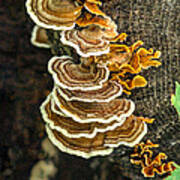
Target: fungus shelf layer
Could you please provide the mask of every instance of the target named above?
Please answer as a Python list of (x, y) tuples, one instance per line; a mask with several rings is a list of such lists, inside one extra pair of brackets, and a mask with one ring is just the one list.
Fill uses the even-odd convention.
[(96, 25), (91, 25), (86, 28), (84, 28), (81, 30), (76, 30), (76, 29), (64, 31), (61, 34), (61, 42), (67, 45), (71, 46), (76, 49), (77, 53), (81, 56), (83, 57), (96, 56), (108, 53), (109, 51), (109, 44), (111, 40), (112, 39), (119, 35), (118, 34), (116, 30), (117, 27), (116, 26), (112, 21), (110, 29), (103, 29), (100, 27)]
[(72, 29), (75, 25), (75, 20), (80, 16), (82, 7), (80, 6), (72, 0), (61, 0), (63, 1), (55, 0), (27, 0), (26, 3), (27, 11), (30, 16), (35, 23), (40, 26), (47, 29), (62, 30)]
[(51, 140), (61, 151), (65, 152), (86, 158), (99, 155), (103, 156), (111, 153), (115, 147), (122, 145), (133, 146), (138, 143), (147, 132), (147, 128), (146, 123), (142, 121), (137, 117), (132, 114), (135, 107), (134, 103), (130, 100), (122, 98), (118, 98), (122, 93), (122, 89), (121, 85), (114, 81), (108, 80), (109, 72), (108, 68), (104, 65), (97, 65), (93, 64), (89, 66), (86, 66), (86, 60), (81, 58), (81, 64), (75, 64), (72, 58), (65, 56), (60, 57), (53, 57), (49, 62), (48, 68), (50, 73), (53, 75), (54, 83), (54, 88), (46, 100), (41, 106), (41, 112), (46, 123), (47, 123), (46, 128), (48, 135)]

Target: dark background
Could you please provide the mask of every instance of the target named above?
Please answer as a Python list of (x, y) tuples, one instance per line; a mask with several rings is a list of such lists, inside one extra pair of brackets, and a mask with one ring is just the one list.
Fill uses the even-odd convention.
[[(51, 77), (47, 71), (47, 63), (51, 56), (50, 50), (37, 48), (30, 44), (30, 38), (32, 29), (34, 24), (26, 14), (24, 6), (25, 0), (0, 0), (0, 179), (15, 180), (13, 179), (24, 180), (29, 179), (31, 169), (35, 163), (44, 158), (42, 155), (41, 142), (46, 136), (44, 129), (44, 124), (38, 108), (52, 88), (53, 82)], [(155, 143), (159, 143), (160, 147), (157, 152), (163, 151), (168, 155), (169, 160), (173, 160), (180, 164), (180, 122), (174, 107), (171, 106), (170, 97), (174, 92), (174, 85), (175, 81), (180, 81), (180, 62), (179, 55), (180, 47), (179, 38), (180, 32), (178, 28), (180, 27), (180, 4), (177, 0), (104, 0), (103, 10), (115, 20), (118, 25), (119, 32), (126, 32), (129, 36), (127, 42), (129, 45), (137, 40), (144, 40), (146, 49), (152, 47), (162, 52), (161, 62), (162, 66), (158, 68), (151, 68), (142, 72), (148, 81), (147, 87), (134, 90), (130, 98), (134, 100), (136, 104), (136, 110), (135, 114), (150, 117), (156, 118), (155, 122), (149, 126), (149, 130), (147, 135), (144, 139), (150, 139)], [(54, 180), (64, 180), (100, 180), (124, 180), (128, 179), (139, 180), (144, 179), (140, 172), (140, 168), (130, 164), (129, 159), (129, 149), (124, 147), (119, 147), (112, 155), (105, 158), (94, 158), (87, 160), (59, 152), (58, 173)], [(163, 179), (159, 177), (155, 179)]]

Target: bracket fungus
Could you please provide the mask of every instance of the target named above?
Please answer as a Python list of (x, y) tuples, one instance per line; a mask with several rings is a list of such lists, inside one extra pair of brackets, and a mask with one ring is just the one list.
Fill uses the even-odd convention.
[(31, 43), (35, 46), (45, 48), (50, 48), (51, 46), (50, 42), (48, 41), (48, 37), (46, 33), (46, 30), (44, 28), (38, 27), (40, 26), (35, 25), (32, 32), (31, 37)]
[[(85, 66), (85, 59), (81, 59), (81, 64), (75, 64), (71, 58), (67, 56), (63, 56), (61, 57), (53, 57), (49, 62), (48, 70), (53, 76), (55, 84), (53, 90), (46, 100), (41, 106), (41, 112), (46, 123), (47, 123), (46, 128), (48, 135), (52, 142), (61, 150), (65, 152), (86, 158), (98, 155), (106, 155), (111, 153), (114, 148), (123, 144), (129, 146), (133, 146), (138, 143), (147, 132), (147, 125), (143, 120), (133, 115), (132, 114), (136, 105), (130, 100), (117, 98), (122, 92), (121, 85), (116, 82), (108, 81), (109, 71), (105, 66), (92, 64), (89, 67)], [(116, 91), (111, 92), (107, 84), (111, 84)], [(73, 94), (77, 99), (66, 98), (69, 94)], [(83, 100), (79, 94), (83, 93)], [(68, 94), (64, 99), (66, 93)]]
[(47, 29), (61, 30), (65, 30), (74, 28), (76, 19), (80, 16), (81, 12), (82, 6), (78, 5), (79, 4), (75, 1), (71, 0), (27, 0), (26, 3), (27, 12), (35, 23), (40, 26)]
[(77, 100), (78, 101), (95, 102), (109, 102), (113, 99), (120, 96), (122, 93), (123, 89), (121, 85), (115, 81), (112, 81), (110, 80), (102, 84), (102, 87), (98, 89), (85, 91), (81, 90), (71, 90), (65, 89), (58, 87), (58, 93), (67, 101)]
[(91, 25), (97, 25), (102, 28), (106, 28), (108, 29), (112, 28), (112, 23), (115, 24), (111, 19), (111, 18), (107, 16), (105, 17), (99, 16), (95, 16), (87, 12), (86, 12), (76, 20), (76, 24), (80, 27), (85, 27)]
[(83, 57), (98, 56), (109, 53), (110, 47), (110, 42), (119, 40), (121, 41), (125, 40), (127, 35), (125, 33), (119, 34), (116, 32), (117, 27), (112, 25), (112, 27), (108, 29), (99, 27), (100, 26), (95, 25), (91, 25), (87, 27), (80, 30), (73, 29), (73, 30), (62, 31), (61, 33), (61, 37), (60, 39), (62, 43), (73, 47), (74, 48), (75, 48), (78, 54)]
[(107, 81), (109, 74), (107, 67), (103, 65), (98, 65), (95, 69), (93, 65), (89, 68), (86, 67), (81, 57), (81, 59), (83, 63), (78, 64), (78, 65), (74, 63), (72, 58), (68, 56), (66, 56), (56, 57), (56, 56), (52, 58), (51, 59), (48, 64), (48, 69), (51, 74), (52, 74), (55, 84), (56, 84), (63, 88), (71, 90), (94, 90), (102, 87), (102, 84), (106, 81)]
[(137, 87), (142, 87), (146, 86), (147, 82), (145, 78), (139, 75), (134, 75), (136, 76), (132, 79), (128, 79), (128, 77), (125, 73), (136, 74), (140, 73), (142, 69), (146, 69), (152, 66), (158, 67), (162, 64), (157, 60), (160, 56), (161, 55), (160, 51), (155, 51), (155, 52), (151, 49), (148, 50), (144, 48), (140, 47), (144, 43), (141, 41), (137, 41), (137, 42), (132, 45), (133, 46), (129, 46), (122, 44), (110, 44), (110, 52), (106, 54), (99, 56), (95, 56), (93, 60), (97, 63), (106, 63), (111, 73), (112, 71), (112, 80), (117, 80), (123, 87), (123, 91), (127, 94), (131, 94), (130, 90), (131, 90)]
[(97, 55), (105, 54), (109, 52), (109, 41), (105, 39), (104, 40), (105, 34), (104, 32), (100, 27), (92, 25), (88, 27), (81, 30), (75, 30), (75, 29), (67, 31), (62, 31), (61, 36), (61, 42), (67, 45), (71, 46), (76, 49), (77, 52), (80, 56), (85, 57), (93, 56)]
[[(46, 29), (56, 30), (61, 37), (59, 40), (62, 44), (73, 47), (77, 53), (75, 58), (63, 55), (59, 57), (57, 56), (51, 58), (48, 64), (48, 72), (52, 75), (54, 82), (54, 88), (40, 107), (43, 119), (46, 123), (46, 130), (49, 138), (61, 151), (86, 158), (99, 155), (103, 156), (111, 153), (113, 149), (121, 145), (133, 147), (142, 139), (147, 132), (147, 123), (152, 123), (154, 119), (141, 117), (137, 117), (133, 114), (135, 107), (134, 102), (121, 96), (123, 92), (130, 94), (130, 90), (136, 87), (144, 87), (147, 83), (144, 77), (137, 75), (142, 69), (146, 69), (151, 66), (159, 66), (161, 63), (157, 61), (160, 55), (159, 51), (155, 52), (151, 49), (140, 48), (142, 41), (138, 41), (130, 46), (121, 43), (128, 37), (126, 33), (117, 33), (117, 26), (114, 21), (103, 12), (100, 8), (102, 4), (100, 0), (26, 0), (26, 10), (36, 25), (33, 31), (31, 40), (33, 44), (39, 47), (50, 47), (46, 33)], [(135, 75), (133, 79), (129, 79), (128, 73)], [(168, 169), (169, 165), (164, 165), (162, 169)], [(152, 165), (153, 160), (149, 165)], [(152, 154), (150, 150), (147, 151)]]
[(101, 16), (106, 16), (106, 14), (100, 10), (97, 3), (91, 2), (86, 1), (84, 4), (85, 9), (88, 9), (86, 10), (93, 14)]

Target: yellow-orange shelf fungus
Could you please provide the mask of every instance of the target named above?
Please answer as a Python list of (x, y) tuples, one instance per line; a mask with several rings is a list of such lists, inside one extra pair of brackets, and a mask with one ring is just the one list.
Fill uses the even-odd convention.
[(102, 28), (111, 29), (112, 27), (112, 23), (115, 24), (111, 19), (110, 17), (106, 16), (107, 17), (98, 16), (94, 16), (91, 14), (87, 12), (85, 12), (84, 15), (81, 16), (76, 20), (76, 24), (80, 27), (85, 27), (91, 25), (97, 25), (101, 27)]
[(93, 3), (86, 1), (84, 4), (85, 9), (91, 13), (97, 15), (106, 17), (105, 16), (107, 15), (105, 13), (101, 11), (96, 3)]
[(142, 41), (138, 41), (129, 47), (127, 45), (121, 44), (110, 44), (110, 52), (107, 54), (103, 56), (98, 57), (97, 61), (102, 61), (102, 59), (104, 59), (111, 69), (111, 71), (120, 71), (118, 70), (124, 71), (124, 73), (128, 72), (134, 74), (136, 74), (140, 72), (142, 68), (145, 69), (152, 66), (158, 67), (158, 66), (162, 64), (158, 61), (153, 59), (157, 59), (159, 58), (161, 54), (160, 51), (155, 51), (155, 52), (151, 49), (147, 50), (144, 48), (139, 48), (143, 43)]
[(35, 25), (32, 32), (31, 37), (31, 43), (35, 46), (43, 48), (50, 48), (51, 46), (50, 42), (48, 40), (48, 35), (47, 37), (46, 31), (45, 29), (40, 27), (36, 25)]
[(101, 6), (102, 4), (103, 3), (99, 0), (86, 0), (86, 2), (96, 4)]
[(145, 178), (146, 177), (155, 177), (155, 173), (159, 174), (160, 175), (167, 174), (165, 173), (172, 172), (174, 169), (173, 163), (172, 161), (167, 163), (163, 163), (163, 160), (167, 159), (167, 158), (166, 154), (162, 153), (160, 153), (153, 159), (149, 158), (146, 153), (144, 156), (145, 160), (145, 162), (144, 166), (141, 171)]
[(146, 80), (143, 76), (137, 75), (131, 80), (130, 79), (126, 80), (122, 80), (118, 77), (122, 75), (118, 74), (112, 74), (112, 81), (113, 79), (115, 80), (117, 79), (118, 81), (125, 89), (122, 90), (127, 94), (130, 94), (130, 90), (131, 90), (138, 87), (145, 87), (147, 85), (147, 81)]
[[(139, 48), (143, 43), (142, 41), (138, 41), (129, 47), (127, 45), (121, 44), (110, 44), (110, 52), (107, 54), (96, 57), (95, 58), (95, 62), (100, 63), (106, 63), (111, 73), (112, 71), (112, 80), (116, 80), (124, 87), (123, 91), (127, 94), (131, 94), (130, 90), (131, 90), (137, 87), (143, 87), (147, 85), (147, 82), (145, 78), (139, 75), (136, 75), (132, 80), (128, 79), (127, 78), (126, 73), (137, 74), (143, 69), (146, 69), (151, 66), (157, 66), (161, 65), (161, 63), (154, 59), (158, 59), (160, 57), (160, 53), (159, 51), (153, 52), (153, 49), (147, 50), (144, 48)], [(126, 77), (126, 81), (122, 78)]]
[(82, 6), (78, 5), (78, 3), (72, 0), (27, 0), (26, 3), (27, 12), (35, 23), (40, 26), (46, 29), (61, 30), (66, 30), (74, 28), (76, 19), (80, 16), (81, 12)]
[[(137, 41), (137, 42), (133, 44), (130, 48), (131, 54), (132, 52), (132, 57), (130, 63), (130, 64), (138, 73), (142, 70), (140, 69), (146, 69), (152, 66), (158, 67), (162, 64), (158, 61), (156, 60), (161, 56), (161, 52), (160, 51), (156, 51), (154, 52), (152, 48), (148, 50), (144, 48), (140, 47), (143, 43), (142, 41)], [(136, 49), (137, 51), (134, 54), (134, 52)]]
[(153, 118), (148, 118), (142, 117), (138, 117), (138, 119), (147, 123), (152, 124), (153, 123), (155, 119)]
[(50, 73), (52, 74), (55, 85), (52, 92), (48, 96), (45, 102), (41, 106), (41, 111), (44, 121), (47, 123), (46, 128), (49, 138), (61, 151), (86, 158), (88, 158), (99, 155), (102, 156), (110, 154), (113, 150), (113, 148), (123, 145), (132, 147), (139, 142), (147, 132), (147, 126), (145, 121), (140, 120), (132, 114), (134, 112), (135, 106), (133, 102), (124, 98), (118, 98), (122, 93), (122, 86), (117, 82), (109, 80), (109, 70), (105, 65), (95, 64), (90, 64), (87, 66), (89, 58), (81, 58), (81, 64), (75, 64), (71, 58), (67, 56), (63, 56), (61, 57), (53, 57), (49, 62), (48, 68)]
[(131, 155), (131, 159), (130, 160), (132, 164), (141, 165), (142, 169), (141, 172), (144, 176), (145, 177), (155, 177), (155, 173), (161, 175), (165, 174), (174, 170), (173, 162), (172, 161), (165, 163), (162, 161), (167, 159), (167, 155), (164, 153), (160, 153), (153, 158), (153, 153), (152, 148), (156, 148), (160, 146), (158, 144), (154, 144), (149, 140), (148, 139), (146, 143), (141, 143), (136, 145), (134, 149), (134, 151)]

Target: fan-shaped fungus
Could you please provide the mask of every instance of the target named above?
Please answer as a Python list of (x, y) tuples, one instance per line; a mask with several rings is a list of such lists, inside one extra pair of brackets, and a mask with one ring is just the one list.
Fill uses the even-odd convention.
[(120, 126), (113, 130), (107, 131), (103, 133), (97, 133), (96, 137), (90, 138), (83, 137), (79, 138), (70, 138), (64, 135), (63, 134), (63, 133), (56, 130), (50, 129), (47, 125), (47, 132), (49, 137), (54, 144), (64, 152), (68, 152), (68, 153), (84, 157), (84, 158), (88, 158), (93, 156), (102, 155), (100, 156), (106, 155), (111, 153), (113, 149), (111, 148), (116, 147), (117, 147), (122, 144), (124, 144), (130, 146), (134, 146), (144, 135), (146, 131), (146, 126), (141, 121), (137, 121), (135, 117), (133, 116), (128, 118), (122, 126)]
[(105, 34), (104, 32), (101, 28), (97, 26), (92, 25), (82, 30), (75, 30), (63, 31), (61, 34), (61, 42), (67, 45), (74, 47), (79, 55), (83, 57), (87, 57), (95, 55), (99, 55), (104, 54), (109, 52), (109, 41), (102, 38), (106, 35)]
[(26, 4), (27, 10), (28, 13), (35, 23), (40, 26), (47, 29), (62, 30), (72, 29), (75, 25), (75, 22), (81, 13), (82, 6), (78, 5), (78, 3), (72, 0), (27, 0)]
[(91, 102), (71, 101), (67, 101), (58, 93), (57, 88), (54, 88), (53, 92), (53, 96), (57, 105), (60, 107), (62, 112), (76, 121), (82, 123), (96, 122), (107, 123), (111, 122), (114, 120), (120, 121), (125, 118), (131, 115), (135, 108), (134, 104), (131, 100), (121, 99), (115, 99), (107, 103), (105, 102)]
[(102, 5), (101, 4), (97, 4), (95, 1), (95, 3), (93, 2), (85, 1), (84, 5), (85, 9), (88, 9), (86, 10), (93, 14), (102, 16), (106, 16), (106, 14), (99, 9), (98, 5)]
[[(53, 76), (55, 82), (55, 86), (53, 90), (41, 107), (41, 111), (43, 118), (47, 124), (46, 128), (49, 137), (54, 144), (62, 151), (87, 158), (98, 155), (106, 155), (111, 153), (113, 148), (123, 144), (129, 146), (133, 146), (138, 143), (147, 132), (147, 126), (144, 121), (133, 115), (132, 114), (134, 110), (134, 104), (131, 100), (115, 98), (122, 93), (121, 85), (116, 82), (110, 81), (108, 80), (109, 72), (105, 65), (100, 66), (94, 64), (87, 66), (85, 59), (82, 58), (80, 64), (75, 64), (70, 57), (66, 56), (61, 57), (54, 57), (49, 62), (49, 71)], [(77, 99), (68, 98), (69, 94)], [(82, 100), (80, 96), (81, 92), (84, 99)], [(111, 88), (115, 90), (114, 92), (110, 92)], [(107, 84), (112, 85), (107, 88)], [(100, 101), (97, 101), (99, 97)]]
[(77, 100), (77, 101), (96, 102), (109, 102), (113, 99), (121, 95), (123, 90), (121, 85), (119, 83), (110, 80), (105, 83), (103, 83), (101, 88), (99, 89), (86, 91), (80, 90), (71, 90), (65, 89), (58, 87), (58, 93), (67, 101)]
[(112, 122), (108, 123), (101, 123), (97, 122), (87, 123), (80, 123), (76, 121), (70, 117), (66, 116), (61, 110), (55, 102), (53, 97), (51, 93), (43, 104), (42, 103), (41, 109), (43, 116), (43, 117), (47, 124), (48, 123), (51, 129), (54, 129), (61, 132), (68, 137), (72, 138), (76, 138), (83, 137), (92, 138), (99, 132), (103, 133), (109, 130), (113, 130), (119, 126), (121, 126), (124, 122), (126, 119), (124, 118), (120, 120), (122, 121), (113, 120)]
[(71, 90), (93, 90), (101, 88), (103, 83), (107, 80), (109, 75), (109, 71), (106, 66), (102, 65), (97, 65), (95, 68), (94, 65), (93, 65), (88, 68), (84, 65), (84, 63), (77, 64), (73, 63), (72, 58), (68, 56), (63, 56), (59, 57), (52, 57), (48, 64), (48, 69), (51, 74), (52, 74), (55, 84), (56, 84), (63, 88)]
[(107, 54), (109, 51), (109, 45), (110, 41), (112, 41), (120, 39), (122, 40), (126, 38), (126, 37), (125, 33), (118, 35), (118, 34), (116, 30), (116, 26), (112, 26), (112, 28), (108, 29), (103, 29), (96, 25), (91, 25), (81, 30), (77, 30), (73, 29), (74, 30), (69, 30), (61, 32), (61, 42), (67, 45), (74, 47), (79, 55), (83, 57), (96, 56), (102, 55), (103, 54)]
[[(97, 62), (101, 63), (106, 63), (108, 67), (109, 70), (113, 72), (112, 75), (112, 80), (116, 80), (124, 87), (123, 91), (128, 94), (130, 94), (130, 90), (131, 90), (136, 87), (144, 87), (147, 83), (144, 77), (137, 75), (132, 79), (127, 79), (126, 73), (136, 74), (140, 73), (142, 69), (147, 69), (148, 67), (155, 66), (157, 67), (162, 64), (156, 60), (160, 57), (161, 53), (158, 51), (155, 52), (151, 49), (147, 50), (144, 48), (139, 48), (143, 43), (142, 41), (138, 41), (129, 47), (123, 44), (110, 44), (110, 53), (106, 54), (100, 56), (94, 57), (94, 61)], [(126, 76), (126, 80), (122, 79)]]
[(83, 15), (76, 20), (76, 24), (80, 27), (85, 27), (91, 25), (97, 25), (101, 27), (102, 28), (110, 28), (110, 25), (112, 22), (111, 18), (106, 16), (106, 17), (97, 16), (93, 16), (93, 15), (87, 12), (85, 13), (83, 14), (85, 15)]

